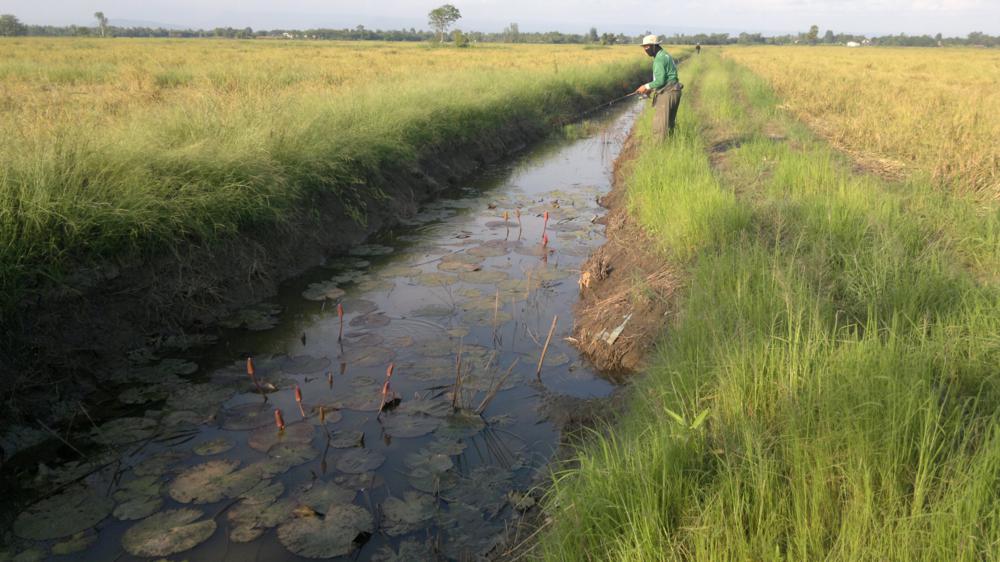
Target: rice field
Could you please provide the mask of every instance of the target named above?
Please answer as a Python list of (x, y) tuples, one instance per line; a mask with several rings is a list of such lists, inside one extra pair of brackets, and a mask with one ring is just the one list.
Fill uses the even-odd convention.
[(562, 116), (620, 93), (645, 66), (634, 49), (504, 45), (458, 49), (409, 44), (187, 40), (113, 40), (24, 38), (0, 40), (0, 287), (7, 301), (17, 300), (44, 278), (57, 278), (76, 266), (231, 236), (250, 226), (283, 222), (310, 193), (334, 193), (359, 222), (364, 222), (364, 180), (387, 162), (409, 161), (442, 147), (461, 145), (516, 121), (539, 131)]
[(927, 48), (863, 49), (792, 47), (777, 49), (756, 47), (727, 49), (724, 56), (746, 66), (767, 80), (789, 109), (837, 147), (850, 151), (868, 167), (895, 177), (927, 173), (934, 182), (949, 189), (978, 192), (992, 198), (1000, 198), (1000, 74), (1000, 53), (991, 49), (933, 49)]

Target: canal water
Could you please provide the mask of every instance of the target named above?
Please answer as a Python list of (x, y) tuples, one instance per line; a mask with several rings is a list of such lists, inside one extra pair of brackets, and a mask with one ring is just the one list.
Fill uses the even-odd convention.
[(359, 560), (475, 560), (493, 552), (504, 531), (534, 501), (528, 492), (558, 445), (558, 430), (546, 414), (554, 396), (605, 397), (614, 389), (563, 340), (571, 328), (581, 262), (603, 241), (596, 199), (610, 189), (612, 165), (640, 107), (629, 105), (572, 129), (575, 134), (543, 142), (516, 158), (487, 169), (475, 181), (426, 206), (400, 226), (284, 285), (278, 297), (236, 313), (217, 334), (173, 338), (133, 357), (136, 366), (116, 374), (122, 417), (96, 425), (85, 420), (101, 416), (82, 408), (71, 444), (86, 457), (41, 469), (32, 485), (44, 499), (26, 508), (15, 520), (13, 552), (60, 560), (106, 560), (275, 561), (336, 558)]

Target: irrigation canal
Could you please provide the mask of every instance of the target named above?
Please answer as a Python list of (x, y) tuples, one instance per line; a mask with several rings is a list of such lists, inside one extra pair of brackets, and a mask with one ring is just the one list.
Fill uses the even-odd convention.
[[(611, 167), (640, 106), (633, 104), (597, 117), (587, 137), (546, 141), (515, 158), (487, 169), (476, 181), (428, 205), (405, 224), (291, 282), (272, 300), (236, 313), (216, 335), (175, 338), (145, 364), (120, 375), (122, 417), (82, 428), (75, 438), (86, 458), (46, 468), (32, 484), (45, 499), (28, 507), (15, 519), (13, 554), (27, 550), (58, 560), (139, 560), (166, 557), (195, 561), (294, 560), (342, 556), (350, 560), (474, 560), (492, 551), (503, 532), (533, 500), (526, 494), (549, 461), (560, 437), (547, 412), (552, 396), (604, 397), (614, 390), (562, 339), (571, 326), (580, 264), (603, 239), (596, 198), (610, 189)], [(400, 403), (381, 412), (389, 364), (393, 365), (387, 397)], [(536, 372), (554, 317), (559, 317), (537, 378)], [(246, 356), (253, 356), (255, 383), (247, 374)], [(275, 409), (281, 410), (285, 430), (276, 429)]]

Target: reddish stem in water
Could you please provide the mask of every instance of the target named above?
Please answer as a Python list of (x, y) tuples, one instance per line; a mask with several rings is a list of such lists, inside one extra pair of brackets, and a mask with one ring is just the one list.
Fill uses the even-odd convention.
[(257, 390), (266, 401), (267, 399), (266, 395), (261, 386), (255, 376), (255, 368), (252, 356), (248, 356), (246, 363), (246, 370), (248, 375), (254, 384)]
[(337, 307), (337, 311), (339, 319), (339, 327), (338, 342), (342, 341), (344, 322), (344, 311), (342, 303), (338, 303)]
[(285, 423), (280, 409), (276, 409), (274, 413), (275, 421), (277, 427), (279, 431), (283, 431), (285, 428)]

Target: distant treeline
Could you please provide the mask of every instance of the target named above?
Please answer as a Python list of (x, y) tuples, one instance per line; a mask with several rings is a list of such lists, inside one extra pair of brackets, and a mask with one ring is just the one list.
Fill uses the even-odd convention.
[[(416, 42), (437, 40), (437, 35), (432, 31), (418, 30), (414, 28), (395, 30), (369, 29), (361, 25), (354, 28), (330, 29), (325, 28), (300, 30), (290, 29), (255, 30), (249, 27), (243, 28), (222, 27), (204, 30), (109, 26), (105, 28), (72, 25), (66, 26), (30, 25), (21, 23), (14, 15), (0, 15), (0, 36), (90, 36), (179, 38), (288, 39), (406, 41)], [(667, 35), (664, 39), (667, 44), (690, 44), (715, 45), (738, 44), (845, 44), (851, 42), (868, 45), (899, 46), (975, 46), (1000, 47), (1000, 37), (974, 32), (965, 37), (951, 37), (901, 34), (897, 35), (872, 36), (837, 33), (829, 30), (821, 36), (816, 25), (807, 32), (774, 36), (765, 36), (759, 33), (741, 33), (736, 36), (728, 33)], [(555, 31), (545, 32), (522, 32), (515, 22), (500, 32), (459, 32), (445, 38), (450, 41), (500, 43), (598, 44), (605, 45), (638, 43), (651, 30), (635, 36), (623, 34), (599, 33), (595, 27), (585, 34), (574, 34)]]

